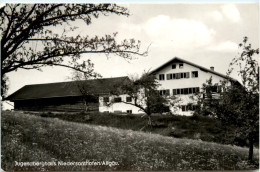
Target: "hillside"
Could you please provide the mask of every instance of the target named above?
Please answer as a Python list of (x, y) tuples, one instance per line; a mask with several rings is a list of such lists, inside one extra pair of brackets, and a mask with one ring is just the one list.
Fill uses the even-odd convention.
[[(117, 129), (110, 127), (105, 127), (65, 121), (55, 118), (44, 118), (16, 112), (2, 112), (2, 131), (1, 135), (2, 143), (2, 168), (9, 171), (14, 170), (77, 170), (173, 170), (245, 170), (258, 168), (246, 163), (248, 149), (239, 147), (186, 139), (180, 139), (163, 136), (156, 134), (150, 134), (129, 130)], [(45, 164), (45, 166), (19, 167), (23, 164), (20, 162), (49, 162), (49, 166)], [(110, 166), (102, 164), (104, 160), (110, 162)], [(68, 162), (65, 166), (63, 162)], [(257, 152), (254, 157), (258, 156)]]

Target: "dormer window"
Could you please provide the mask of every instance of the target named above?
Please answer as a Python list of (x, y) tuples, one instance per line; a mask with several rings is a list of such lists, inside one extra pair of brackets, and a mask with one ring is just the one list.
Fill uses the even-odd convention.
[(172, 67), (172, 69), (176, 69), (176, 64), (173, 64)]
[(180, 70), (181, 69), (182, 69), (184, 65), (181, 63), (179, 65)]

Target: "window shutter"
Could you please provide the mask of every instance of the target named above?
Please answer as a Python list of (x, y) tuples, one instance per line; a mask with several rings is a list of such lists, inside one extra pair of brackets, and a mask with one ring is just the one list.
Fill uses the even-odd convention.
[(176, 74), (174, 72), (172, 75), (173, 79), (176, 79)]
[(187, 72), (186, 73), (186, 78), (189, 78), (189, 74), (191, 73)]
[(170, 94), (170, 90), (168, 88), (166, 91), (166, 96), (169, 96)]
[(170, 74), (167, 74), (166, 76), (168, 81), (170, 78)]
[(180, 79), (180, 73), (175, 74), (177, 75), (176, 78), (176, 79)]

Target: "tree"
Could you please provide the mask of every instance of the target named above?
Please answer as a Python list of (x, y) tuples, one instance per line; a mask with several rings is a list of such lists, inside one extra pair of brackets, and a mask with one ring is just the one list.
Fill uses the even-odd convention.
[(122, 101), (123, 103), (131, 105), (137, 107), (147, 115), (148, 119), (148, 126), (152, 126), (152, 121), (151, 117), (152, 113), (156, 113), (169, 112), (169, 110), (168, 106), (169, 102), (166, 97), (160, 95), (158, 91), (159, 84), (157, 80), (154, 75), (150, 75), (150, 74), (146, 72), (138, 79), (136, 79), (132, 78), (128, 83), (120, 85), (115, 87), (116, 88), (113, 94), (114, 95), (126, 94), (127, 96), (131, 97), (132, 101), (130, 102)]
[[(20, 69), (24, 69), (28, 70), (33, 69), (41, 70), (42, 67), (47, 66), (59, 66), (68, 68), (85, 73), (90, 73), (87, 66), (91, 65), (91, 62), (86, 60), (80, 61), (82, 53), (89, 54), (103, 53), (107, 55), (113, 54), (130, 60), (135, 55), (145, 55), (147, 52), (141, 53), (139, 52), (140, 46), (140, 41), (136, 41), (135, 39), (125, 40), (118, 42), (116, 38), (117, 33), (100, 37), (96, 36), (92, 38), (87, 35), (85, 36), (80, 35), (74, 36), (69, 36), (68, 33), (73, 32), (76, 28), (72, 26), (75, 21), (80, 20), (84, 21), (89, 26), (94, 18), (98, 18), (101, 14), (106, 16), (110, 14), (114, 14), (128, 16), (129, 12), (126, 8), (113, 4), (7, 4), (0, 9), (1, 50), (1, 77), (2, 85), (6, 86), (7, 73)], [(57, 33), (53, 31), (53, 28), (58, 26), (64, 26), (64, 30)], [(1, 96), (4, 96), (7, 87), (2, 87), (1, 92)], [(33, 45), (33, 43), (37, 43), (37, 46)]]
[(69, 79), (73, 81), (72, 83), (71, 81), (71, 87), (76, 87), (79, 91), (81, 93), (81, 97), (84, 104), (83, 107), (84, 105), (85, 112), (89, 111), (93, 105), (93, 103), (96, 104), (98, 104), (98, 95), (96, 95), (96, 91), (95, 87), (92, 86), (94, 85), (89, 84), (88, 80), (92, 79), (96, 79), (101, 78), (101, 75), (95, 72), (94, 71), (94, 65), (88, 67), (88, 70), (93, 72), (88, 73), (84, 73), (74, 70), (72, 72), (72, 76), (67, 79)]
[[(259, 135), (259, 68), (257, 60), (255, 57), (255, 55), (259, 54), (259, 49), (253, 49), (248, 42), (248, 38), (246, 36), (242, 43), (238, 45), (243, 49), (239, 57), (233, 59), (230, 64), (230, 68), (227, 73), (228, 77), (235, 70), (233, 69), (238, 69), (238, 73), (241, 78), (242, 84), (232, 84), (230, 85), (228, 80), (222, 82), (222, 92), (219, 98), (210, 103), (202, 102), (203, 106), (211, 106), (207, 110), (215, 117), (220, 120), (226, 125), (232, 125), (236, 126), (236, 134), (243, 138), (247, 139), (249, 143), (249, 151), (248, 160), (253, 162), (253, 148), (255, 142), (259, 141)], [(212, 86), (210, 83), (206, 84), (204, 88)]]

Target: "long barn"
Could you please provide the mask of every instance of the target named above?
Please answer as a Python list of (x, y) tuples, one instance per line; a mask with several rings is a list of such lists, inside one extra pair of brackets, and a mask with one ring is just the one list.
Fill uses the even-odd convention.
[(88, 111), (99, 111), (99, 101), (100, 97), (104, 96), (108, 96), (114, 90), (116, 86), (122, 83), (130, 81), (128, 77), (119, 77), (115, 78), (111, 78), (97, 79), (82, 81), (74, 81), (68, 82), (52, 83), (31, 85), (27, 85), (18, 90), (6, 98), (8, 100), (14, 102), (14, 110), (33, 111), (74, 111), (74, 112), (86, 110), (86, 106)]

